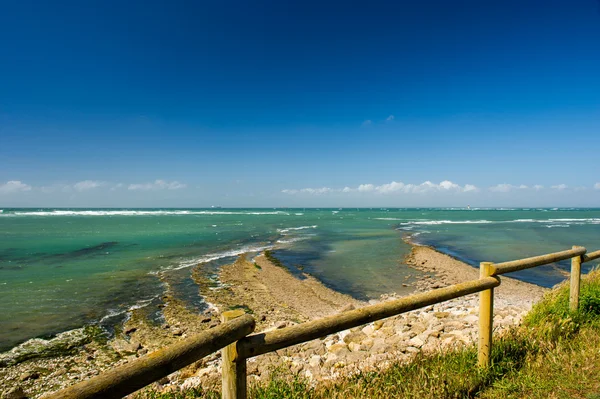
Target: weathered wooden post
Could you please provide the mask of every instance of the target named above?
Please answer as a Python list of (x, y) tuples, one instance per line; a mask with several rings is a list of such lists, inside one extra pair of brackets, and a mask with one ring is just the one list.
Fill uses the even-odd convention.
[[(478, 353), (478, 363), (479, 367), (485, 368), (489, 367), (492, 342), (493, 314), (493, 288), (491, 288), (480, 292), (479, 328)], [(493, 273), (494, 270), (492, 262), (480, 262), (480, 278), (490, 277)]]
[[(237, 341), (222, 349), (222, 399), (247, 399), (247, 382), (246, 359), (238, 357), (237, 345)], [(227, 311), (222, 314), (222, 322), (226, 322), (241, 316), (245, 314), (244, 310), (238, 309), (237, 310)]]
[[(579, 255), (571, 258), (571, 265), (570, 288), (570, 300), (569, 305), (571, 311), (576, 311), (579, 306), (579, 299), (580, 285), (581, 269), (582, 257)], [(579, 246), (572, 246), (573, 249), (582, 248)]]

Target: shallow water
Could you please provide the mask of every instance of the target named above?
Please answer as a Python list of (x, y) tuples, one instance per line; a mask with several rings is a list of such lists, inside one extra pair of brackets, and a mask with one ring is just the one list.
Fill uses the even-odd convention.
[[(600, 209), (513, 209), (509, 210), (419, 209), (106, 209), (73, 210), (59, 209), (5, 209), (0, 215), (0, 348), (5, 349), (32, 337), (49, 335), (91, 322), (116, 320), (133, 306), (151, 306), (165, 288), (158, 275), (193, 309), (202, 310), (204, 305), (190, 276), (190, 267), (204, 262), (204, 268), (215, 273), (220, 265), (234, 259), (237, 254), (276, 247), (276, 255), (292, 270), (309, 272), (333, 288), (362, 299), (374, 298), (385, 292), (404, 292), (402, 287), (407, 275), (416, 273), (400, 263), (411, 248), (400, 239), (405, 233), (414, 234), (414, 239), (425, 244), (433, 245), (474, 265), (483, 260), (503, 261), (561, 250), (577, 244), (592, 250), (600, 248)], [(567, 263), (520, 272), (516, 277), (550, 287), (564, 278), (560, 270), (569, 268)]]

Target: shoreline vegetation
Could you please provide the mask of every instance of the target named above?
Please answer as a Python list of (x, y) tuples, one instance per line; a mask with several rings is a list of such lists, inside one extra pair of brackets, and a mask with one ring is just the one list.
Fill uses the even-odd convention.
[[(77, 345), (53, 344), (49, 341), (31, 340), (32, 345), (39, 345), (38, 357), (27, 360), (19, 358), (18, 347), (0, 356), (0, 392), (23, 392), (31, 398), (71, 385), (186, 337), (218, 325), (221, 312), (241, 307), (257, 320), (256, 332), (276, 329), (363, 306), (368, 304), (331, 289), (307, 273), (293, 274), (279, 262), (272, 252), (266, 251), (253, 259), (243, 254), (234, 263), (221, 268), (218, 283), (210, 280), (200, 265), (193, 269), (193, 277), (210, 307), (201, 314), (189, 309), (170, 293), (169, 287), (162, 298), (164, 319), (162, 323), (150, 322), (140, 310), (135, 311), (110, 341), (100, 333), (87, 331)], [(477, 298), (475, 294), (393, 317), (248, 360), (249, 382), (255, 387), (254, 396), (261, 397), (260, 390), (281, 380), (294, 381), (314, 391), (315, 387), (334, 384), (357, 375), (365, 375), (407, 367), (424, 359), (471, 347), (476, 338), (478, 318)], [(413, 287), (415, 293), (478, 278), (478, 270), (430, 247), (416, 245), (408, 241), (413, 249), (403, 262), (414, 270), (414, 276), (404, 285)], [(220, 353), (215, 353), (153, 384), (144, 390), (142, 397), (159, 397), (180, 392), (217, 392), (220, 388)], [(496, 296), (494, 327), (496, 333), (510, 331), (548, 290), (534, 285), (504, 277)], [(374, 303), (396, 298), (396, 294), (390, 293), (368, 303)]]

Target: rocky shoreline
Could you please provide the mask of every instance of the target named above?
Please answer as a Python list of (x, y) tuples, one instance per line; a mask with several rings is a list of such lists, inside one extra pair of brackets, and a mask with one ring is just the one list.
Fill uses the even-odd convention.
[[(82, 330), (84, 345), (47, 358), (38, 358), (0, 367), (0, 391), (4, 392), (3, 398), (43, 397), (43, 393), (57, 390), (93, 376), (183, 338), (218, 325), (220, 312), (240, 307), (253, 315), (257, 322), (256, 332), (280, 328), (359, 307), (367, 304), (328, 288), (310, 275), (295, 276), (263, 255), (250, 259), (243, 254), (235, 263), (222, 267), (218, 285), (208, 283), (200, 265), (195, 268), (193, 276), (201, 288), (201, 293), (211, 306), (201, 314), (191, 311), (167, 292), (163, 298), (164, 324), (149, 323), (139, 312), (134, 311), (123, 327), (123, 331), (109, 342)], [(315, 382), (333, 379), (356, 372), (381, 369), (396, 361), (409, 361), (415, 354), (470, 344), (476, 339), (478, 318), (478, 300), (475, 294), (393, 317), (254, 358), (248, 360), (248, 374), (251, 381), (267, 380), (274, 370), (286, 370)], [(415, 270), (414, 292), (425, 291), (477, 278), (478, 270), (432, 248), (414, 245), (404, 262)], [(504, 277), (496, 295), (494, 325), (495, 331), (500, 331), (517, 323), (546, 290), (540, 287)], [(152, 388), (161, 391), (171, 391), (200, 386), (211, 389), (220, 385), (220, 353), (215, 353), (153, 384)], [(398, 297), (390, 293), (368, 303), (391, 300)]]

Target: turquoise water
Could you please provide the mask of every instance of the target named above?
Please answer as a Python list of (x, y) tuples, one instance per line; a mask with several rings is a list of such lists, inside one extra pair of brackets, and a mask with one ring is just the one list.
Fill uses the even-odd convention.
[[(410, 248), (401, 239), (404, 234), (412, 234), (414, 240), (437, 247), (474, 265), (483, 260), (503, 261), (566, 249), (575, 244), (594, 250), (600, 248), (600, 209), (323, 209), (4, 209), (0, 214), (0, 349), (6, 349), (32, 337), (47, 336), (91, 322), (114, 323), (134, 306), (156, 309), (157, 298), (163, 293), (165, 282), (192, 307), (202, 309), (204, 305), (190, 276), (191, 267), (201, 263), (208, 272), (216, 273), (220, 265), (231, 261), (239, 254), (273, 247), (277, 256), (293, 271), (304, 270), (333, 288), (362, 299), (374, 298), (386, 292), (402, 292), (406, 275), (415, 274), (400, 263)], [(568, 262), (519, 272), (517, 278), (549, 287), (565, 278), (562, 270), (568, 270)], [(161, 318), (158, 310), (152, 310), (153, 317)]]

